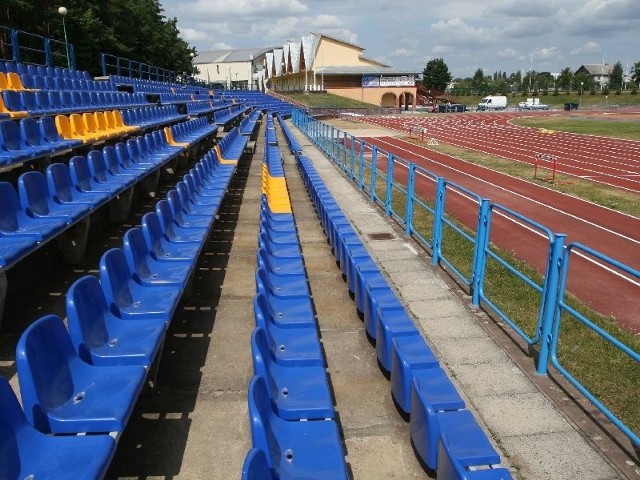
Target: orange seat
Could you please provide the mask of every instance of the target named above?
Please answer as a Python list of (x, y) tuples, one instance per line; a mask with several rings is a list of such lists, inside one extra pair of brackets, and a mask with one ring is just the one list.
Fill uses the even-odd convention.
[(29, 113), (26, 111), (12, 111), (7, 108), (4, 102), (2, 95), (0, 93), (0, 114), (3, 114), (8, 115), (12, 118), (21, 118), (29, 116)]
[(189, 143), (187, 142), (178, 142), (174, 140), (172, 132), (170, 128), (171, 127), (165, 127), (164, 130), (165, 135), (168, 143), (173, 146), (179, 146), (187, 148), (189, 147)]
[(86, 143), (87, 139), (76, 135), (72, 128), (70, 118), (64, 115), (57, 115), (55, 118), (55, 123), (59, 134), (65, 139), (79, 139)]

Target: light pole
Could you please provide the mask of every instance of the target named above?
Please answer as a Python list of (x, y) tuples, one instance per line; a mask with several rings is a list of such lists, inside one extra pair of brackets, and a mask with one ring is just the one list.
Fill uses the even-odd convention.
[(580, 83), (581, 87), (580, 92), (579, 105), (581, 108), (581, 101), (583, 93), (583, 88), (584, 82), (582, 82)]
[(190, 63), (191, 71), (189, 72), (189, 76), (193, 78), (194, 78), (195, 74), (193, 63), (194, 59), (196, 55), (195, 52), (190, 52), (189, 57), (190, 55)]
[(248, 74), (249, 72), (248, 79), (248, 90), (252, 91), (252, 86), (253, 80), (252, 75), (253, 77), (253, 63), (254, 57), (251, 53), (251, 55), (249, 55), (249, 69)]
[(67, 35), (65, 18), (68, 13), (68, 9), (63, 6), (59, 7), (58, 12), (62, 17), (63, 30), (64, 34), (65, 44), (65, 48), (67, 60), (68, 68), (71, 69), (70, 57), (69, 52)]

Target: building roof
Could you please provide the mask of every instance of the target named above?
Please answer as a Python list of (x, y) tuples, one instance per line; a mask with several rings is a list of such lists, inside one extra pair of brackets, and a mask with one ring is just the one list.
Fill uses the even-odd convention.
[(247, 62), (251, 61), (251, 55), (255, 59), (261, 55), (263, 55), (267, 52), (271, 51), (275, 47), (251, 48), (245, 49), (225, 50), (203, 51), (198, 53), (194, 60), (194, 65), (217, 63), (224, 63)]
[(584, 70), (590, 75), (597, 76), (610, 75), (613, 69), (613, 66), (606, 64), (583, 64), (577, 71)]
[(333, 75), (410, 75), (415, 75), (418, 73), (416, 72), (404, 69), (380, 66), (373, 66), (360, 65), (356, 66), (333, 66), (317, 67), (316, 74)]

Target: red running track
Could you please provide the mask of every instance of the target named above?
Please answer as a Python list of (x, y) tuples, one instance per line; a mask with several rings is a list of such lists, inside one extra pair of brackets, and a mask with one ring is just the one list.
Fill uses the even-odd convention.
[[(566, 244), (577, 241), (635, 269), (640, 269), (640, 219), (613, 211), (579, 199), (423, 148), (393, 137), (363, 138), (363, 140), (409, 162), (413, 162), (429, 171), (528, 218), (548, 228), (553, 232), (567, 234)], [(640, 332), (640, 285), (618, 272), (604, 269), (586, 257), (572, 255), (568, 289), (579, 298), (601, 313), (611, 316), (621, 324)], [(495, 214), (491, 232), (491, 242), (530, 264), (543, 274), (546, 257), (547, 240), (509, 217)], [(447, 194), (447, 211), (475, 231), (476, 217), (472, 205), (461, 195)], [(416, 183), (418, 191), (428, 198), (432, 197), (433, 183), (424, 179)], [(398, 167), (396, 174), (402, 183), (406, 177), (406, 171)]]
[[(372, 117), (367, 119), (370, 123), (401, 131), (408, 132), (410, 127), (426, 128), (425, 138), (434, 138), (439, 141), (520, 162), (534, 164), (536, 154), (549, 154), (557, 157), (556, 172), (613, 186), (635, 192), (640, 192), (640, 142), (636, 141), (577, 134), (512, 125), (509, 121), (513, 118), (524, 116), (520, 113), (496, 113), (485, 115), (474, 114), (444, 115), (421, 117)], [(559, 115), (551, 113), (538, 113), (537, 116)]]

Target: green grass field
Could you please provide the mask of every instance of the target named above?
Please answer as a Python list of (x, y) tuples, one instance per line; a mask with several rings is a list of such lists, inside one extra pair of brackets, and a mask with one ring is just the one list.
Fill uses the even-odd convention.
[(594, 119), (583, 117), (549, 117), (539, 118), (531, 117), (514, 119), (512, 123), (519, 125), (536, 128), (543, 128), (549, 130), (556, 130), (580, 134), (596, 135), (617, 138), (627, 139), (640, 141), (640, 112), (637, 120)]
[[(579, 105), (579, 110), (605, 109), (626, 106), (640, 106), (640, 93), (633, 95), (628, 90), (618, 95), (614, 92), (607, 95), (602, 95), (599, 91), (593, 95), (586, 91), (582, 96), (577, 92), (571, 92), (568, 94), (564, 92), (559, 92), (558, 96), (551, 92), (546, 95), (537, 95), (541, 103), (549, 105), (552, 109), (564, 109), (564, 103), (574, 103)], [(449, 97), (453, 103), (460, 103), (469, 106), (476, 106), (483, 96), (476, 95), (464, 95), (462, 96), (451, 96)], [(528, 98), (537, 98), (530, 94), (524, 95), (519, 93), (507, 95), (508, 99), (508, 106), (516, 108), (519, 102), (524, 101)]]

